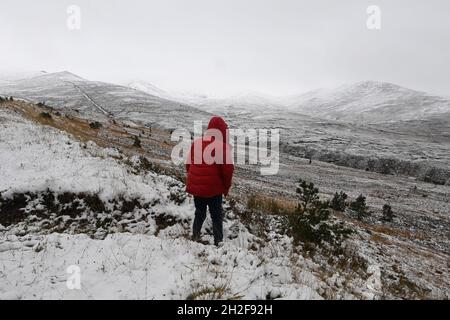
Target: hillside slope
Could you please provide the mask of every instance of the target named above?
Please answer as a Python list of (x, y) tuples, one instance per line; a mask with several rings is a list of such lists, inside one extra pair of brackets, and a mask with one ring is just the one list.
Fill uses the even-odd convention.
[(59, 110), (70, 110), (83, 117), (101, 119), (112, 117), (123, 120), (129, 120), (151, 126), (157, 126), (165, 128), (192, 127), (194, 120), (207, 120), (210, 114), (184, 104), (164, 99), (136, 90), (127, 87), (101, 82), (85, 80), (69, 72), (60, 72), (56, 73), (50, 73), (28, 79), (11, 82), (6, 85), (0, 85), (0, 95), (9, 96), (26, 99), (35, 103), (40, 102)]
[(412, 90), (398, 86), (394, 84), (383, 82), (366, 81), (354, 84), (341, 86), (335, 89), (322, 89), (313, 91), (297, 96), (291, 97), (286, 101), (290, 110), (322, 118), (345, 121), (358, 122), (385, 122), (424, 119), (441, 114), (450, 115), (450, 99)]
[[(230, 298), (259, 299), (272, 298), (317, 299), (442, 298), (449, 297), (448, 249), (448, 187), (430, 185), (393, 177), (389, 177), (317, 163), (309, 165), (297, 158), (284, 157), (279, 175), (271, 177), (255, 176), (257, 168), (237, 167), (231, 200), (225, 202), (225, 246), (217, 249), (212, 244), (211, 223), (208, 217), (202, 243), (191, 242), (189, 238), (194, 209), (191, 198), (185, 194), (181, 177), (159, 167), (152, 157), (165, 159), (171, 148), (163, 142), (168, 132), (145, 131), (142, 149), (133, 148), (130, 134), (141, 132), (146, 128), (125, 126), (119, 122), (106, 124), (100, 129), (90, 129), (88, 121), (50, 111), (52, 120), (40, 119), (41, 107), (21, 102), (1, 102), (0, 115), (0, 172), (5, 179), (0, 181), (0, 258), (4, 263), (0, 280), (0, 298), (163, 298)], [(283, 216), (270, 210), (253, 211), (246, 202), (246, 196), (283, 193), (285, 197), (275, 201), (288, 206), (296, 203), (295, 185), (299, 176), (318, 184), (328, 197), (338, 190), (345, 190), (353, 197), (360, 193), (369, 195), (370, 207), (375, 212), (369, 220), (361, 222), (344, 213), (332, 217), (355, 228), (356, 233), (348, 241), (340, 254), (331, 254), (305, 244), (295, 244), (285, 230)], [(82, 269), (82, 291), (66, 289), (66, 267), (74, 264)], [(396, 213), (395, 222), (379, 224), (378, 209), (389, 198)]]
[[(191, 296), (198, 298), (234, 298), (263, 299), (268, 296), (298, 299), (321, 299), (315, 289), (322, 282), (305, 270), (303, 282), (295, 282), (289, 257), (292, 246), (289, 238), (275, 237), (270, 245), (261, 246), (259, 240), (228, 210), (225, 225), (226, 245), (220, 249), (212, 245), (211, 224), (209, 217), (206, 223), (208, 234), (203, 237), (205, 244), (189, 241), (189, 235), (194, 209), (192, 200), (185, 197), (183, 184), (173, 178), (150, 171), (142, 171), (139, 157), (125, 158), (115, 149), (102, 149), (91, 143), (79, 143), (69, 136), (47, 126), (39, 126), (9, 111), (0, 110), (0, 170), (2, 177), (0, 184), (0, 256), (1, 263), (0, 299), (102, 299), (185, 299)], [(66, 268), (75, 264), (81, 269), (82, 290), (68, 290), (66, 286)]]

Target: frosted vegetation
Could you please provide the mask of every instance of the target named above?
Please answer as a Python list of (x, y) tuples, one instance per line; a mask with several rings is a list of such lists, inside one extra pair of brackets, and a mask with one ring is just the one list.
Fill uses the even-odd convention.
[[(312, 299), (449, 298), (449, 168), (448, 118), (444, 117), (448, 106), (446, 100), (390, 85), (370, 82), (326, 92), (318, 91), (283, 102), (291, 108), (280, 112), (277, 104), (267, 106), (267, 100), (258, 98), (248, 99), (253, 108), (241, 107), (242, 99), (211, 104), (190, 100), (197, 108), (169, 100), (169, 93), (159, 98), (157, 88), (150, 94), (130, 88), (85, 80), (67, 72), (44, 75), (2, 84), (2, 92), (29, 100), (34, 104), (0, 100), (0, 267), (0, 298), (70, 298), (201, 299), (205, 298), (262, 299)], [(235, 127), (282, 127), (281, 169), (276, 177), (260, 177), (254, 167), (238, 166), (232, 197), (225, 202), (225, 246), (217, 249), (213, 246), (211, 224), (209, 217), (201, 243), (190, 241), (190, 232), (194, 209), (192, 199), (184, 193), (183, 171), (164, 160), (170, 148), (168, 129), (210, 117), (209, 111), (224, 113)], [(413, 117), (404, 104), (395, 122), (385, 121), (377, 111), (387, 112), (405, 97), (416, 106), (425, 106)], [(66, 267), (77, 264), (82, 270), (82, 290), (67, 290)], [(335, 98), (339, 103), (335, 109), (321, 115), (319, 109)], [(360, 118), (346, 119), (342, 110), (363, 114)], [(366, 103), (364, 110), (356, 108), (362, 102)], [(314, 111), (306, 109), (315, 103)]]
[[(159, 299), (212, 298), (266, 298), (321, 299), (319, 287), (327, 285), (307, 271), (295, 271), (294, 265), (307, 262), (294, 253), (291, 239), (284, 235), (268, 234), (272, 241), (264, 244), (243, 225), (233, 211), (228, 208), (225, 226), (227, 242), (220, 250), (213, 246), (211, 234), (204, 237), (205, 245), (188, 240), (194, 208), (191, 200), (186, 198), (183, 184), (176, 179), (143, 170), (139, 158), (124, 159), (116, 149), (102, 149), (92, 143), (82, 144), (51, 128), (34, 124), (15, 114), (1, 110), (0, 115), (1, 138), (0, 143), (1, 179), (0, 254), (0, 298), (110, 298)], [(72, 291), (66, 288), (66, 267), (73, 264), (81, 266), (83, 289)]]

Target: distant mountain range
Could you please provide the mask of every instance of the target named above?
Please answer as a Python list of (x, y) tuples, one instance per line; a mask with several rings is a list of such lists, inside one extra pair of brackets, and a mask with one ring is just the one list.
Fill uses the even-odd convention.
[(402, 120), (414, 120), (427, 119), (442, 114), (450, 114), (450, 99), (408, 89), (394, 84), (383, 82), (366, 81), (354, 84), (341, 86), (335, 89), (325, 89), (312, 91), (301, 95), (290, 97), (285, 103), (291, 111), (296, 111), (314, 116), (328, 119), (348, 121), (375, 122), (388, 122)]
[[(273, 97), (257, 93), (241, 94), (222, 99), (203, 97), (189, 97), (166, 93), (159, 96), (174, 100), (186, 102), (192, 105), (209, 112), (225, 114), (243, 112), (266, 112), (271, 110), (277, 112), (288, 111), (331, 120), (370, 123), (428, 119), (444, 114), (450, 116), (450, 99), (409, 89), (393, 84), (385, 82), (366, 81), (353, 84), (345, 85), (331, 89), (319, 89), (302, 94), (285, 97)], [(160, 90), (155, 90), (155, 86), (141, 83), (138, 85), (130, 84), (136, 89), (157, 95)]]
[(12, 96), (36, 103), (40, 102), (69, 114), (101, 121), (114, 119), (156, 127), (171, 129), (183, 127), (192, 130), (194, 121), (208, 122), (212, 114), (223, 115), (231, 128), (280, 128), (280, 145), (283, 153), (365, 170), (373, 170), (377, 172), (386, 172), (386, 164), (393, 168), (390, 172), (405, 174), (441, 184), (449, 179), (450, 99), (412, 90), (388, 83), (370, 81), (347, 85), (332, 89), (321, 89), (298, 95), (280, 98), (275, 98), (256, 93), (236, 95), (228, 98), (217, 99), (201, 96), (171, 93), (144, 82), (134, 82), (122, 85), (86, 80), (68, 71), (53, 73), (40, 73), (21, 79), (4, 80), (0, 85), (0, 96)]
[(22, 74), (22, 79), (18, 74), (6, 80), (0, 78), (0, 94), (16, 96), (36, 102), (44, 102), (56, 108), (71, 108), (83, 114), (95, 113), (105, 116), (110, 115), (135, 121), (154, 123), (168, 127), (173, 127), (190, 120), (207, 118), (212, 113), (227, 116), (245, 115), (263, 113), (276, 118), (277, 114), (285, 112), (336, 121), (367, 123), (382, 123), (413, 120), (425, 120), (450, 116), (450, 99), (405, 88), (391, 83), (368, 81), (345, 85), (331, 89), (319, 89), (302, 94), (285, 97), (273, 97), (259, 93), (244, 93), (226, 98), (212, 98), (202, 95), (194, 95), (168, 92), (144, 81), (133, 81), (123, 85), (87, 80), (69, 72), (65, 71), (54, 73), (39, 72)]
[(156, 95), (160, 97), (188, 104), (212, 113), (216, 113), (227, 114), (231, 108), (234, 113), (238, 110), (245, 111), (250, 111), (278, 107), (282, 106), (279, 101), (272, 97), (258, 92), (245, 92), (229, 96), (230, 97), (222, 98), (210, 97), (206, 95), (174, 92), (169, 92), (162, 90), (151, 84), (144, 81), (136, 81), (125, 84), (134, 89), (143, 91), (147, 93)]

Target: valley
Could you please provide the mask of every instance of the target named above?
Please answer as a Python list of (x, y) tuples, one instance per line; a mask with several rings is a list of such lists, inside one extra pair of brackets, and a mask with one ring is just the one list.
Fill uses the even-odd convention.
[[(166, 276), (163, 269), (153, 270), (153, 275), (139, 273), (151, 258), (146, 254), (140, 254), (144, 260), (129, 257), (120, 248), (129, 242), (130, 250), (138, 254), (141, 244), (150, 252), (158, 252), (158, 246), (167, 246), (159, 258), (162, 264), (169, 264), (176, 275), (166, 287), (161, 283), (152, 290), (142, 286), (128, 287), (123, 297), (183, 298), (201, 293), (209, 297), (245, 298), (288, 297), (298, 299), (449, 298), (450, 238), (449, 140), (448, 119), (443, 116), (431, 115), (421, 119), (407, 117), (394, 122), (353, 122), (323, 118), (290, 110), (281, 111), (275, 107), (249, 109), (237, 106), (190, 106), (120, 86), (84, 80), (68, 73), (43, 75), (0, 86), (0, 96), (13, 96), (13, 101), (0, 102), (0, 139), (3, 161), (0, 167), (3, 178), (0, 191), (4, 204), (0, 209), (10, 212), (2, 219), (0, 253), (8, 263), (0, 271), (4, 274), (16, 268), (14, 256), (20, 247), (31, 261), (41, 259), (41, 246), (54, 255), (62, 247), (73, 247), (75, 240), (83, 245), (65, 253), (82, 260), (90, 271), (90, 284), (125, 279), (128, 272), (158, 284), (157, 278)], [(184, 166), (175, 166), (170, 160), (172, 129), (178, 126), (192, 128), (192, 121), (202, 119), (205, 123), (213, 113), (224, 115), (233, 128), (280, 128), (281, 137), (280, 171), (276, 176), (260, 176), (258, 166), (238, 165), (231, 194), (226, 203), (228, 237), (230, 241), (218, 256), (209, 245), (193, 245), (188, 239), (193, 210), (192, 199), (184, 195)], [(299, 200), (296, 188), (299, 178), (314, 183), (323, 199), (331, 199), (336, 192), (344, 191), (352, 200), (361, 194), (366, 196), (370, 216), (360, 221), (349, 211), (333, 212), (333, 219), (349, 226), (357, 232), (347, 241), (342, 256), (328, 256), (326, 251), (311, 253), (306, 245), (296, 246), (282, 231), (279, 222), (285, 217), (278, 211), (296, 207)], [(176, 280), (201, 262), (182, 256), (183, 270), (165, 256), (186, 250), (213, 263), (201, 271), (209, 279), (219, 272), (223, 281), (212, 281), (217, 287), (205, 289), (198, 272), (189, 272), (188, 281)], [(106, 254), (101, 256), (102, 266), (91, 263), (94, 256), (111, 250), (131, 270), (137, 264), (137, 271), (113, 272)], [(13, 291), (14, 283), (24, 276), (33, 284), (30, 271), (7, 276), (9, 291), (0, 294), (27, 298), (29, 293)], [(120, 290), (111, 284), (80, 294), (95, 297), (120, 297)], [(64, 260), (46, 261), (41, 271), (57, 279), (52, 263), (64, 267)], [(232, 252), (247, 257), (238, 265), (238, 279), (232, 279)], [(388, 203), (396, 216), (392, 222), (383, 221), (383, 207)], [(252, 199), (271, 205), (261, 209), (250, 209)], [(57, 280), (53, 290), (43, 297), (56, 297), (61, 287)], [(26, 291), (38, 296), (43, 282)], [(91, 208), (76, 209), (72, 203), (90, 203)], [(275, 270), (270, 281), (261, 276), (265, 270)], [(11, 212), (31, 212), (29, 216), (10, 216)], [(56, 204), (47, 203), (54, 192)], [(99, 200), (91, 199), (90, 194), (98, 195)], [(101, 276), (97, 270), (110, 270)], [(211, 241), (211, 229), (205, 238)], [(137, 136), (141, 147), (134, 145)], [(16, 195), (16, 202), (7, 199)], [(238, 283), (247, 283), (243, 289)]]
[[(371, 214), (369, 218), (362, 222), (347, 214), (338, 214), (335, 218), (344, 221), (358, 230), (358, 235), (352, 238), (351, 252), (376, 265), (383, 270), (383, 277), (391, 277), (399, 274), (418, 287), (408, 294), (429, 295), (439, 297), (448, 293), (447, 289), (449, 285), (445, 270), (449, 268), (450, 232), (450, 208), (448, 187), (435, 185), (400, 176), (385, 175), (377, 173), (353, 169), (317, 161), (311, 163), (306, 159), (282, 153), (280, 161), (280, 173), (274, 176), (259, 176), (258, 166), (238, 166), (234, 185), (230, 199), (245, 206), (249, 197), (273, 198), (286, 204), (296, 202), (295, 184), (299, 178), (314, 182), (320, 189), (322, 197), (331, 198), (334, 193), (341, 190), (353, 198), (360, 194), (366, 195)], [(143, 156), (149, 159), (152, 164), (152, 170), (184, 180), (184, 166), (176, 167), (170, 162), (170, 130), (149, 129), (140, 125), (117, 121), (104, 123), (100, 130), (90, 128), (88, 120), (60, 114), (54, 110), (46, 110), (52, 114), (52, 120), (43, 119), (40, 115), (47, 109), (24, 102), (7, 102), (7, 109), (20, 114), (24, 117), (43, 125), (53, 127), (68, 133), (84, 143), (91, 141), (104, 148), (112, 148), (119, 158)], [(395, 213), (395, 221), (388, 224), (381, 222), (381, 208), (386, 203), (390, 203)], [(142, 148), (133, 148), (133, 139), (135, 135), (141, 136)], [(345, 270), (344, 274), (352, 274), (353, 270)], [(269, 211), (264, 214), (270, 218), (273, 214)], [(389, 283), (394, 286), (387, 278), (380, 278)]]

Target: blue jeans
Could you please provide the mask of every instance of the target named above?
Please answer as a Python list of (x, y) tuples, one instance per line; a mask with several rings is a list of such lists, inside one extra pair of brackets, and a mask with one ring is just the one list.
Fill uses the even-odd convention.
[(213, 226), (214, 243), (218, 246), (218, 243), (223, 241), (223, 226), (222, 203), (222, 195), (218, 195), (210, 198), (194, 197), (195, 209), (195, 217), (193, 227), (193, 236), (196, 238), (200, 238), (201, 229), (205, 219), (206, 219), (206, 212), (208, 206), (211, 215)]

